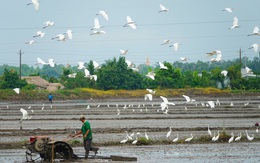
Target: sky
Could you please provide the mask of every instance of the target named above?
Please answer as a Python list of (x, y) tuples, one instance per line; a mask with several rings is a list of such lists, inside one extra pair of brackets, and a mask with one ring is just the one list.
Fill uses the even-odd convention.
[[(77, 66), (79, 61), (88, 63), (91, 60), (103, 64), (105, 61), (120, 57), (120, 49), (130, 51), (125, 55), (126, 59), (137, 65), (145, 63), (148, 56), (151, 65), (164, 61), (172, 63), (176, 61), (180, 61), (180, 57), (185, 57), (189, 59), (187, 62), (208, 61), (212, 58), (206, 54), (214, 50), (220, 50), (222, 53), (222, 60), (232, 60), (239, 57), (239, 49), (242, 48), (242, 55), (252, 59), (259, 56), (259, 53), (249, 49), (254, 43), (260, 43), (260, 36), (246, 36), (252, 33), (255, 26), (260, 27), (260, 12), (259, 8), (260, 4), (260, 0), (41, 0), (37, 11), (33, 5), (27, 5), (31, 0), (7, 0), (1, 2), (0, 11), (1, 22), (0, 31), (1, 36), (0, 41), (0, 65), (6, 64), (15, 66), (19, 66), (19, 52), (21, 49), (22, 55), (22, 64), (26, 64), (30, 66), (35, 66), (38, 57), (45, 61), (51, 58), (58, 64)], [(94, 25), (94, 18), (97, 18), (106, 33), (102, 35), (89, 35), (93, 32), (90, 30)], [(72, 30), (73, 38), (65, 41), (52, 40), (52, 38), (59, 34), (65, 33), (68, 30)], [(161, 45), (165, 39), (169, 39), (172, 43), (181, 43), (177, 52), (168, 45)], [(135, 30), (129, 27), (123, 27), (126, 23), (126, 16), (130, 16), (137, 26)], [(96, 14), (101, 10), (106, 11), (109, 16), (109, 21), (105, 20), (102, 16)], [(232, 25), (234, 16), (238, 18), (239, 28), (229, 29)], [(47, 33), (43, 38), (33, 38), (38, 30)], [(45, 21), (53, 21), (56, 25), (43, 29)], [(167, 12), (158, 12), (160, 3), (170, 10)], [(221, 11), (227, 7), (234, 9), (232, 13)], [(28, 40), (35, 40), (35, 43), (31, 45), (25, 44)]]

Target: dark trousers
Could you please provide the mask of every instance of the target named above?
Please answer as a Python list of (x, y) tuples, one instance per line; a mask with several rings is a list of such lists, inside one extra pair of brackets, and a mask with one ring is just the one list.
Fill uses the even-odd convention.
[(84, 143), (83, 141), (84, 145), (85, 151), (85, 158), (87, 158), (89, 154), (90, 148), (91, 150), (91, 145), (92, 139), (84, 139)]

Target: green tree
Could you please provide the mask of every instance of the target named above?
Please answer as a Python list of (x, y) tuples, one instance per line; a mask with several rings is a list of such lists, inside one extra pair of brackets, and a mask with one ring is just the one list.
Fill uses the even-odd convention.
[(2, 81), (0, 87), (2, 89), (6, 89), (21, 88), (27, 85), (27, 82), (25, 80), (21, 80), (19, 77), (18, 73), (14, 70), (13, 69), (9, 70), (8, 69), (4, 69), (4, 73), (2, 77), (3, 80)]

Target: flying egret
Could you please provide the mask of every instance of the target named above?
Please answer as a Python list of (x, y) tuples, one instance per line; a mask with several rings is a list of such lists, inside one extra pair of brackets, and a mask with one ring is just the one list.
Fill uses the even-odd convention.
[(209, 61), (214, 62), (220, 62), (218, 61), (222, 60), (222, 54), (221, 53), (216, 55), (218, 56), (215, 58), (213, 58)]
[(106, 20), (110, 20), (109, 19), (108, 15), (106, 11), (100, 10), (102, 11), (98, 11), (100, 12), (95, 15), (99, 15), (104, 16), (102, 17)]
[(223, 53), (219, 50), (214, 50), (211, 52), (207, 53), (209, 57), (210, 56), (219, 54)]
[(32, 118), (32, 116), (30, 116), (26, 110), (22, 108), (20, 108), (20, 110), (22, 113), (22, 117), (20, 121), (20, 124), (23, 120), (30, 119)]
[(87, 67), (84, 66), (84, 62), (78, 62), (78, 70), (85, 69)]
[(98, 31), (94, 30), (90, 35), (101, 35), (106, 33), (106, 32), (102, 30)]
[(145, 94), (144, 100), (147, 101), (145, 100), (149, 99), (149, 102), (150, 100), (151, 102), (153, 97), (152, 94)]
[(181, 44), (182, 43), (175, 43), (171, 45), (168, 47), (173, 47), (174, 49), (174, 51), (178, 51), (179, 47)]
[(166, 135), (166, 138), (169, 138), (171, 134), (172, 130), (171, 126), (170, 128), (169, 126), (170, 129)]
[(212, 133), (209, 127), (209, 123), (208, 126), (208, 133), (211, 137), (212, 135)]
[(235, 139), (235, 141), (240, 141), (242, 136), (241, 132), (239, 133), (238, 134), (238, 135)]
[(195, 99), (191, 99), (190, 97), (186, 95), (181, 95), (185, 98), (186, 102), (186, 103), (193, 102), (197, 101)]
[(191, 137), (190, 137), (186, 139), (185, 138), (185, 142), (190, 142), (193, 138), (193, 136), (191, 132)]
[(65, 34), (66, 34), (66, 38), (72, 39), (73, 35), (72, 34), (72, 30), (67, 30)]
[(30, 40), (25, 43), (26, 44), (31, 45), (35, 43), (37, 41), (33, 40)]
[(159, 6), (160, 8), (159, 13), (162, 12), (168, 12), (170, 10), (163, 5), (161, 3)]
[(211, 109), (216, 107), (215, 106), (215, 105), (214, 101), (207, 101), (207, 103)]
[(144, 75), (152, 79), (153, 80), (155, 80), (155, 76), (156, 74), (152, 71), (150, 72), (147, 73), (149, 74)]
[(18, 94), (20, 94), (20, 88), (14, 88), (13, 90)]
[(234, 135), (232, 131), (231, 133), (231, 137), (229, 138), (228, 143), (234, 142), (233, 141), (234, 139)]
[(44, 24), (46, 25), (43, 27), (43, 29), (51, 26), (54, 26), (54, 22), (50, 21), (46, 21)]
[(37, 31), (36, 33), (37, 34), (32, 37), (40, 37), (41, 38), (45, 36), (45, 33), (41, 31)]
[(124, 55), (128, 54), (128, 50), (124, 50), (120, 49), (119, 52), (120, 50), (120, 55)]
[(259, 44), (255, 43), (248, 49), (254, 49), (255, 52), (257, 52), (259, 47)]
[(54, 59), (51, 58), (48, 60), (48, 64), (52, 67), (56, 66), (55, 65)]
[(100, 68), (99, 64), (95, 61), (93, 61), (94, 70), (95, 69), (99, 69)]
[(168, 67), (167, 67), (161, 62), (159, 62), (160, 69), (168, 69)]
[(57, 39), (57, 41), (66, 41), (67, 39), (66, 35), (62, 34), (60, 34), (56, 35), (56, 36), (52, 38), (52, 40)]
[(253, 133), (251, 138), (250, 134), (249, 136), (247, 131), (246, 129), (246, 135), (248, 140), (251, 141), (254, 139), (254, 135)]
[(225, 76), (226, 77), (228, 73), (228, 71), (227, 70), (223, 70), (222, 72), (221, 70), (221, 74)]
[(169, 102), (167, 98), (162, 96), (159, 97), (162, 99), (165, 104), (170, 105), (175, 105), (175, 103), (171, 102)]
[(163, 102), (159, 105), (161, 106), (161, 110), (164, 111), (166, 109), (167, 111), (168, 107), (168, 103), (167, 105), (165, 102)]
[(151, 89), (147, 89), (149, 88), (146, 89), (149, 93), (154, 94), (157, 92)]
[(68, 74), (67, 77), (70, 78), (76, 78), (77, 73), (71, 73), (73, 74)]
[(188, 61), (188, 58), (182, 57), (180, 57), (180, 60), (183, 61)]
[(122, 27), (128, 27), (129, 25), (132, 29), (136, 29), (136, 25), (134, 21), (132, 20), (130, 16), (128, 16), (126, 17), (127, 23)]
[(260, 29), (256, 26), (255, 26), (252, 33), (247, 36), (259, 36), (260, 35), (259, 30)]
[(39, 65), (37, 64), (47, 65), (49, 63), (47, 63), (40, 58), (37, 58), (37, 63), (35, 64)]
[(93, 28), (90, 29), (93, 30), (98, 30), (102, 28), (102, 26), (100, 24), (98, 19), (96, 17), (94, 20), (94, 24)]
[(233, 24), (229, 29), (239, 28), (240, 26), (238, 24), (238, 19), (239, 18), (235, 17), (233, 19)]
[(172, 42), (168, 39), (166, 39), (166, 41), (165, 39), (161, 45), (171, 44), (170, 43)]
[(231, 13), (233, 12), (233, 9), (231, 8), (225, 8), (221, 11), (225, 11)]
[(177, 132), (176, 138), (174, 138), (172, 142), (174, 143), (178, 141), (179, 137)]
[(37, 10), (39, 9), (39, 4), (38, 0), (31, 0), (31, 2), (26, 5), (32, 5), (33, 3), (35, 10)]

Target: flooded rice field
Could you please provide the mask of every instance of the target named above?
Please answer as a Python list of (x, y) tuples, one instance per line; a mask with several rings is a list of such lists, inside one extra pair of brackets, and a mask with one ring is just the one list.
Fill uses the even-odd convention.
[[(105, 156), (115, 155), (137, 157), (138, 162), (246, 162), (260, 162), (259, 152), (260, 148), (260, 135), (256, 130), (255, 123), (260, 120), (260, 99), (257, 95), (248, 97), (221, 97), (217, 98), (209, 97), (195, 97), (196, 102), (190, 103), (186, 103), (184, 98), (168, 98), (169, 102), (175, 102), (174, 106), (170, 105), (167, 113), (161, 110), (160, 103), (163, 101), (159, 98), (154, 98), (153, 101), (144, 101), (144, 99), (109, 99), (86, 101), (88, 100), (62, 101), (56, 101), (51, 105), (46, 101), (42, 101), (4, 102), (0, 102), (0, 144), (26, 141), (30, 136), (43, 135), (48, 135), (54, 140), (67, 140), (68, 135), (80, 129), (81, 123), (78, 119), (81, 114), (84, 114), (90, 122), (93, 130), (94, 142), (101, 144), (100, 149), (98, 154)], [(244, 139), (242, 142), (209, 142), (201, 144), (192, 142), (186, 143), (176, 143), (149, 145), (120, 144), (121, 140), (125, 139), (126, 135), (125, 130), (130, 134), (140, 132), (143, 136), (146, 130), (150, 140), (157, 141), (172, 141), (178, 133), (180, 139), (187, 139), (192, 132), (194, 139), (204, 136), (209, 136), (208, 131), (208, 125), (212, 133), (225, 130), (230, 135), (232, 131), (236, 137), (241, 132)], [(0, 148), (0, 162), (25, 162), (25, 148), (9, 149)], [(28, 120), (24, 120), (19, 124), (22, 114), (19, 109), (24, 107), (32, 118)], [(84, 154), (83, 147), (74, 147), (73, 149), (76, 154)], [(207, 101), (220, 102), (213, 108), (206, 106)], [(254, 141), (247, 141), (245, 131), (247, 130), (250, 136), (254, 135)], [(87, 162), (111, 162), (111, 160), (104, 160), (94, 159)], [(172, 130), (171, 134), (168, 139), (166, 136), (171, 126)], [(101, 146), (113, 142), (117, 146)], [(85, 162), (85, 160), (79, 160), (75, 162)]]

